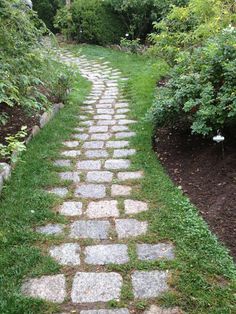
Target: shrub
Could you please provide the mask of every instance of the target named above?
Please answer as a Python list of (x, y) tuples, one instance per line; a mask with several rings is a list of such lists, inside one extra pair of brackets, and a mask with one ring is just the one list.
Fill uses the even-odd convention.
[(180, 54), (177, 60), (177, 64), (173, 69), (170, 75), (169, 81), (165, 87), (159, 88), (155, 102), (151, 111), (151, 115), (157, 126), (169, 126), (181, 128), (191, 128), (192, 133), (208, 136), (220, 129), (222, 130), (236, 124), (236, 79), (235, 75), (236, 67), (236, 30), (231, 26), (222, 31), (219, 35), (208, 40), (204, 46), (199, 48), (195, 48), (192, 54), (188, 52), (184, 52)]
[(76, 0), (72, 3), (71, 8), (64, 7), (58, 11), (55, 20), (55, 27), (57, 27), (67, 36), (80, 42), (84, 42), (103, 45), (115, 43), (119, 43), (120, 37), (124, 34), (126, 30), (120, 18), (108, 9), (107, 3), (99, 0)]
[(150, 53), (164, 58), (170, 63), (173, 64), (179, 52), (187, 49), (191, 51), (196, 47), (201, 45), (209, 38), (217, 34), (235, 20), (235, 13), (232, 2), (225, 0), (190, 0), (189, 5), (180, 7), (174, 6), (170, 12), (162, 21), (154, 23), (154, 28), (156, 32), (150, 35), (150, 40), (153, 45), (150, 50)]
[(119, 14), (123, 21), (132, 38), (132, 39), (141, 38), (142, 41), (145, 41), (147, 34), (154, 30), (152, 25), (154, 21), (158, 21), (162, 19), (167, 13), (172, 5), (182, 5), (188, 2), (188, 0), (105, 0), (107, 3), (116, 14)]
[(55, 15), (56, 15), (57, 9), (59, 9), (60, 5), (62, 5), (63, 1), (59, 0), (32, 0), (33, 4), (33, 8), (36, 12), (37, 11), (39, 18), (43, 20), (46, 25), (51, 31), (55, 31), (55, 29), (53, 23)]

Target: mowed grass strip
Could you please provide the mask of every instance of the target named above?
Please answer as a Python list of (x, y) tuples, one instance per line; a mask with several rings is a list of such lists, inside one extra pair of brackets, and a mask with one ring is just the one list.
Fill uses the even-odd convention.
[[(124, 92), (130, 103), (130, 118), (137, 119), (138, 123), (130, 127), (138, 134), (131, 141), (133, 148), (137, 148), (138, 154), (132, 157), (133, 169), (145, 171), (145, 177), (142, 181), (141, 186), (132, 197), (149, 202), (150, 211), (140, 214), (138, 218), (149, 221), (150, 227), (148, 236), (139, 238), (139, 242), (155, 243), (161, 241), (171, 241), (175, 246), (176, 259), (172, 262), (166, 263), (141, 263), (134, 257), (128, 265), (120, 266), (110, 266), (109, 269), (119, 271), (125, 275), (134, 269), (146, 270), (153, 269), (170, 269), (172, 273), (172, 291), (164, 295), (162, 299), (156, 302), (168, 307), (178, 306), (187, 313), (204, 314), (230, 314), (236, 312), (235, 294), (236, 290), (236, 272), (235, 265), (227, 250), (211, 232), (193, 204), (188, 199), (172, 182), (158, 160), (152, 148), (153, 125), (145, 119), (146, 114), (151, 106), (155, 94), (156, 84), (160, 77), (168, 73), (168, 66), (161, 60), (151, 60), (142, 56), (134, 55), (99, 47), (82, 45), (83, 46), (68, 46), (73, 52), (83, 54), (92, 59), (97, 60), (101, 57), (106, 61), (110, 61), (112, 66), (118, 68), (129, 80), (124, 87)], [(127, 288), (123, 294), (122, 303), (127, 304), (131, 301)], [(130, 246), (132, 255), (134, 244), (131, 240)], [(137, 313), (140, 308), (140, 302), (136, 302)], [(146, 301), (141, 304), (146, 307)]]
[(25, 277), (38, 276), (59, 273), (60, 267), (49, 257), (43, 256), (41, 252), (36, 246), (36, 244), (44, 245), (44, 237), (32, 231), (37, 226), (53, 222), (64, 222), (62, 217), (55, 214), (52, 210), (61, 200), (45, 192), (46, 189), (56, 186), (63, 186), (63, 183), (59, 181), (53, 161), (57, 159), (61, 159), (60, 152), (63, 148), (62, 141), (69, 139), (73, 132), (73, 128), (77, 126), (80, 105), (90, 90), (90, 84), (78, 74), (72, 87), (73, 89), (67, 100), (65, 107), (56, 116), (32, 141), (13, 172), (10, 181), (5, 187), (1, 196), (0, 209), (0, 252), (0, 314), (20, 314), (53, 313), (57, 307), (37, 300), (24, 298), (20, 293), (20, 288), (22, 281)]

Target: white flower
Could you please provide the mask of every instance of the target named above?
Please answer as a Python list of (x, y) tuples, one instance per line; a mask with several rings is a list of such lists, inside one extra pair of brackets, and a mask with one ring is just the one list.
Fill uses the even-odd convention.
[(213, 141), (217, 142), (218, 143), (223, 142), (225, 139), (225, 137), (219, 134), (218, 135), (213, 137)]
[(127, 33), (124, 35), (127, 37), (129, 37), (129, 34)]

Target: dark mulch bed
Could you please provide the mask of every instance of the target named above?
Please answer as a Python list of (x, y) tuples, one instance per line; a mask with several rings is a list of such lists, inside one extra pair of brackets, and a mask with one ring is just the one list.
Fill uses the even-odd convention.
[[(6, 144), (5, 139), (5, 138), (10, 135), (14, 135), (20, 130), (22, 126), (27, 126), (28, 132), (29, 133), (34, 125), (38, 125), (39, 123), (39, 117), (40, 117), (39, 113), (28, 112), (21, 107), (18, 106), (10, 107), (4, 104), (0, 104), (0, 116), (2, 112), (8, 115), (8, 119), (7, 123), (3, 126), (1, 124), (0, 129), (0, 143), (5, 144)], [(6, 162), (8, 161), (0, 156), (0, 162)]]
[(222, 153), (221, 144), (214, 144), (212, 140), (203, 140), (185, 133), (181, 133), (167, 129), (158, 129), (155, 137), (154, 146), (158, 156), (170, 176), (178, 186), (181, 186), (184, 192), (199, 209), (202, 215), (209, 225), (211, 229), (218, 237), (230, 250), (232, 255), (236, 260), (236, 139), (228, 141), (226, 136), (225, 146), (225, 155), (222, 159)]

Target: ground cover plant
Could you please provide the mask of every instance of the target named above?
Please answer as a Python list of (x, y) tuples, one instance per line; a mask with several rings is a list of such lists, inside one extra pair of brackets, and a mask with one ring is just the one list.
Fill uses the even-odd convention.
[[(22, 126), (27, 126), (27, 130), (26, 135), (33, 125), (38, 124), (40, 114), (46, 110), (50, 110), (51, 104), (57, 102), (63, 102), (63, 98), (70, 83), (70, 79), (71, 73), (64, 67), (55, 62), (49, 55), (47, 50), (43, 48), (42, 41), (42, 36), (48, 32), (42, 21), (22, 2), (17, 0), (11, 2), (3, 0), (0, 5), (0, 41), (1, 43), (0, 56), (0, 127), (1, 143), (0, 160), (5, 160), (9, 158), (12, 152), (13, 146), (8, 146), (6, 137), (11, 136), (11, 142), (15, 142), (14, 148), (20, 147), (19, 138), (15, 134), (21, 130)], [(10, 153), (6, 155), (6, 151)]]

